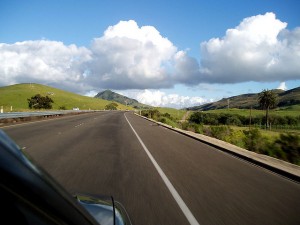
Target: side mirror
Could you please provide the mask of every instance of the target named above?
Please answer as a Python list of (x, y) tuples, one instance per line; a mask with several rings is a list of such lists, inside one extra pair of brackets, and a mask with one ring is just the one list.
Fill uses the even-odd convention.
[(76, 194), (75, 196), (77, 200), (93, 217), (99, 224), (104, 225), (131, 225), (131, 222), (127, 213), (125, 209), (122, 205), (122, 204), (116, 201), (111, 197), (111, 198), (100, 196), (93, 196), (82, 194)]

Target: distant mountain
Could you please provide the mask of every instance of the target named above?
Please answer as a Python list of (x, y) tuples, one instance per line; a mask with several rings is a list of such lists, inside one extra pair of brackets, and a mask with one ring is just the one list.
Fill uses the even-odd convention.
[(140, 103), (137, 100), (133, 99), (127, 97), (114, 92), (110, 90), (106, 90), (102, 92), (100, 92), (95, 96), (93, 97), (106, 100), (113, 101), (120, 103), (124, 105), (128, 105), (133, 107), (136, 108), (151, 108), (151, 106)]
[[(187, 110), (198, 111), (196, 110), (203, 111), (218, 109), (231, 108), (248, 109), (251, 107), (255, 109), (259, 109), (258, 98), (258, 94), (260, 93), (252, 93), (250, 94), (245, 94), (222, 99), (218, 101), (198, 106), (191, 107), (187, 108)], [(275, 89), (273, 91), (278, 94), (278, 107), (287, 107), (295, 105), (300, 105), (300, 87), (299, 87), (286, 91)]]

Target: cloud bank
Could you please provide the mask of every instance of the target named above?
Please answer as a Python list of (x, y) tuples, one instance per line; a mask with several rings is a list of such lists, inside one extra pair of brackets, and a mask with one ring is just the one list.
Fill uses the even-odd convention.
[(204, 70), (203, 79), (208, 82), (215, 83), (236, 83), (250, 81), (255, 81), (262, 82), (300, 79), (300, 73), (299, 71), (300, 67), (299, 61), (300, 57), (300, 27), (290, 31), (286, 29), (287, 23), (282, 22), (276, 18), (274, 13), (266, 13), (265, 15), (261, 15), (245, 18), (238, 26), (233, 29), (228, 29), (225, 36), (221, 38), (214, 38), (201, 44), (201, 54), (202, 58), (201, 63), (202, 69)]
[(84, 78), (83, 74), (86, 62), (91, 60), (91, 51), (86, 48), (73, 45), (66, 46), (61, 42), (45, 40), (39, 40), (35, 41), (29, 41), (19, 42), (12, 44), (8, 44), (0, 43), (0, 84), (1, 86), (19, 83), (25, 83), (34, 82), (39, 83), (54, 84), (54, 86), (58, 86), (62, 85), (67, 89), (78, 86), (78, 82), (81, 82)]
[(93, 54), (93, 58), (88, 65), (90, 72), (90, 76), (86, 78), (88, 83), (106, 88), (121, 89), (127, 89), (138, 88), (138, 89), (151, 88), (171, 87), (173, 83), (168, 70), (168, 66), (177, 50), (175, 46), (166, 38), (161, 36), (159, 32), (152, 26), (145, 26), (139, 27), (135, 21), (132, 20), (128, 21), (120, 21), (117, 25), (109, 27), (101, 38), (95, 38), (92, 43), (91, 50)]
[[(189, 56), (187, 52), (180, 50), (167, 38), (162, 36), (154, 26), (139, 26), (134, 20), (121, 21), (117, 24), (107, 28), (101, 37), (93, 39), (91, 45), (87, 47), (79, 47), (75, 45), (66, 45), (62, 42), (46, 40), (38, 40), (18, 42), (13, 44), (0, 43), (0, 86), (18, 83), (35, 82), (55, 86), (79, 93), (83, 93), (108, 88), (118, 90), (172, 88), (175, 84), (192, 85), (197, 85), (201, 83), (236, 83), (250, 81), (262, 82), (295, 80), (300, 79), (300, 26), (292, 30), (287, 30), (287, 23), (278, 20), (273, 12), (246, 18), (235, 28), (228, 29), (223, 37), (213, 38), (200, 44), (200, 62)], [(158, 95), (157, 100), (162, 106), (167, 98), (171, 104), (173, 100), (185, 102), (184, 97), (174, 96), (167, 96), (159, 91), (148, 93), (146, 90), (140, 98), (148, 99), (147, 95)]]
[(168, 94), (162, 91), (158, 90), (151, 90), (147, 89), (145, 90), (136, 90), (132, 91), (118, 92), (119, 94), (124, 95), (137, 100), (142, 103), (145, 104), (157, 107), (168, 107), (181, 109), (182, 108), (199, 105), (213, 101), (200, 97), (196, 97), (184, 96), (176, 94)]

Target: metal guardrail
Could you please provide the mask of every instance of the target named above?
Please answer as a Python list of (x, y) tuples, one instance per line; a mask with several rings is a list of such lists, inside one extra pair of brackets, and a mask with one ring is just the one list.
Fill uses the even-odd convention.
[(30, 117), (35, 116), (50, 116), (67, 114), (71, 113), (75, 113), (92, 112), (96, 110), (60, 110), (58, 111), (42, 111), (24, 112), (16, 112), (0, 113), (0, 119), (18, 118)]

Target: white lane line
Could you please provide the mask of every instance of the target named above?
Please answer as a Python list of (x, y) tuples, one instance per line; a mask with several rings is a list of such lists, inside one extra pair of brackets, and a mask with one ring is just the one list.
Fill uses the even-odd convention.
[(156, 161), (151, 154), (139, 136), (130, 123), (125, 114), (124, 115), (127, 121), (137, 138), (148, 156), (159, 174), (167, 187), (177, 203), (180, 208), (184, 214), (191, 225), (200, 225), (191, 212), (185, 203), (167, 177)]

